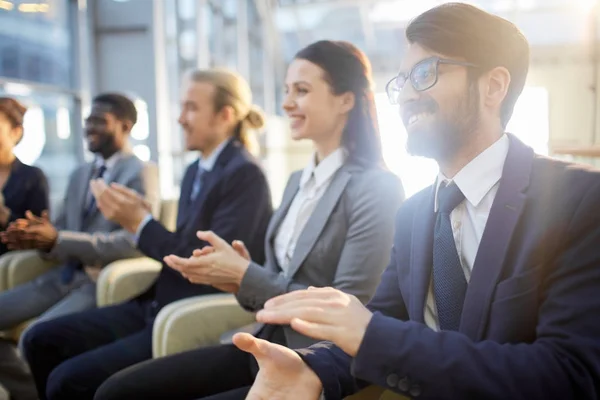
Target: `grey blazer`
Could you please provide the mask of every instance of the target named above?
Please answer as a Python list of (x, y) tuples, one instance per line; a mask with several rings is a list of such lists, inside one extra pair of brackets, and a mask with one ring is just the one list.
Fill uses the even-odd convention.
[[(75, 170), (71, 176), (62, 208), (55, 222), (55, 226), (59, 232), (57, 243), (54, 247), (46, 256), (63, 262), (74, 259), (80, 261), (86, 266), (103, 266), (117, 260), (141, 256), (137, 250), (132, 235), (116, 223), (106, 220), (97, 208), (93, 209), (84, 220), (83, 213), (89, 188), (89, 184), (95, 163), (86, 163)], [(143, 195), (152, 205), (153, 215), (158, 216), (160, 201), (158, 170), (155, 164), (143, 162), (129, 151), (125, 150), (108, 176), (107, 183), (116, 182), (128, 187)]]
[[(399, 179), (391, 173), (380, 169), (367, 169), (346, 163), (334, 176), (330, 184), (307, 223), (299, 238), (286, 276), (282, 271), (275, 256), (274, 238), (298, 190), (302, 171), (295, 172), (289, 180), (283, 196), (282, 204), (270, 221), (266, 239), (266, 262), (264, 266), (251, 263), (241, 283), (237, 296), (238, 301), (246, 310), (259, 311), (268, 299), (287, 292), (304, 289), (309, 286), (324, 287), (334, 287), (356, 296), (364, 303), (371, 298), (389, 261), (389, 251), (392, 246), (395, 214), (405, 196)], [(283, 327), (287, 346), (294, 348), (304, 346), (315, 341), (297, 333), (289, 327)]]

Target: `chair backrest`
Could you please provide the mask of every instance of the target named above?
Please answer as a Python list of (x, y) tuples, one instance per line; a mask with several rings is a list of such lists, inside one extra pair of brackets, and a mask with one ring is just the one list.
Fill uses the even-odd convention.
[(178, 209), (178, 199), (171, 199), (167, 200), (161, 200), (160, 221), (162, 225), (170, 231), (174, 231), (176, 228), (176, 221)]

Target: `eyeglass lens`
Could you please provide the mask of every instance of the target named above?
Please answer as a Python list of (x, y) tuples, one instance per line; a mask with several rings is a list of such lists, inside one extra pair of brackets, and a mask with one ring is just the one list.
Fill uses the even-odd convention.
[(408, 77), (405, 74), (400, 74), (395, 78), (390, 81), (387, 87), (387, 92), (389, 100), (392, 104), (398, 104), (400, 93), (406, 83), (407, 79), (409, 78), (413, 87), (417, 91), (423, 91), (432, 87), (435, 83), (437, 79), (437, 67), (438, 63), (436, 59), (430, 59), (419, 62), (415, 65), (410, 72)]

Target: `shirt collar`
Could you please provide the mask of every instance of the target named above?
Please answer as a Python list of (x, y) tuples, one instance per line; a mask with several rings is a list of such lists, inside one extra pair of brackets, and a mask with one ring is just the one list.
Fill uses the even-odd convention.
[(314, 173), (316, 189), (320, 187), (328, 181), (343, 165), (346, 157), (344, 149), (339, 148), (324, 159), (317, 165), (316, 162), (316, 154), (312, 157), (308, 166), (303, 171), (300, 182), (300, 187), (303, 188), (308, 182), (311, 177)]
[(199, 161), (198, 167), (203, 170), (207, 172), (212, 170), (218, 158), (226, 146), (231, 140), (226, 140), (219, 144), (215, 149), (208, 157), (204, 157), (200, 156)]
[(105, 166), (106, 170), (112, 170), (112, 169), (121, 157), (122, 156), (122, 152), (120, 151), (115, 153), (107, 159), (104, 159), (100, 156), (95, 158), (95, 166), (98, 170), (100, 167)]
[(473, 207), (477, 207), (484, 197), (501, 178), (504, 165), (509, 149), (509, 138), (505, 133), (501, 138), (481, 153), (458, 172), (452, 180), (448, 179), (440, 172), (437, 179), (435, 193), (435, 201), (434, 205), (436, 213), (438, 208), (437, 197), (439, 189), (442, 182), (447, 181), (454, 181), (469, 202)]

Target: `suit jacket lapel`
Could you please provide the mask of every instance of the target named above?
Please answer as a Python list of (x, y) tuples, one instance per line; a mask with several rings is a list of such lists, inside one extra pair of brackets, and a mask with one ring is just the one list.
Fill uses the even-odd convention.
[(121, 174), (126, 167), (127, 162), (129, 158), (133, 156), (131, 153), (123, 151), (119, 158), (117, 160), (112, 169), (106, 172), (106, 176), (104, 180), (108, 186), (111, 183), (117, 181), (117, 179)]
[(525, 205), (526, 198), (525, 191), (529, 184), (530, 176), (534, 155), (533, 150), (525, 145), (513, 136), (509, 134), (510, 146), (496, 196), (491, 209), (477, 253), (467, 291), (459, 330), (475, 341), (481, 340), (484, 333), (486, 319), (496, 284), (501, 273), (512, 235)]
[(264, 265), (271, 270), (277, 272), (281, 271), (281, 267), (275, 253), (274, 239), (283, 220), (287, 214), (292, 202), (299, 190), (299, 185), (302, 173), (300, 172), (295, 172), (291, 176), (283, 194), (281, 203), (273, 215), (269, 223), (266, 234), (266, 240), (268, 244), (265, 249), (266, 253), (267, 263)]
[(293, 276), (297, 271), (308, 255), (314, 246), (325, 226), (329, 218), (345, 189), (351, 177), (346, 167), (342, 167), (334, 176), (329, 186), (318, 203), (314, 211), (307, 222), (297, 241), (296, 247), (288, 268), (288, 276)]
[[(128, 159), (134, 155), (126, 150), (122, 150), (121, 154), (114, 164), (113, 168), (105, 173), (104, 181), (108, 186), (112, 183), (117, 181), (119, 176), (121, 175), (126, 166)], [(84, 195), (84, 201), (82, 211), (88, 206), (88, 200), (89, 182), (94, 175), (98, 173), (93, 163), (92, 162), (92, 167), (88, 175), (89, 177), (86, 191)], [(94, 206), (86, 217), (83, 221), (85, 223), (89, 221), (99, 213), (98, 207)]]
[[(179, 223), (178, 229), (186, 225), (188, 221), (193, 220), (198, 213), (202, 210), (205, 205), (206, 200), (209, 194), (215, 185), (221, 178), (228, 163), (237, 155), (243, 151), (243, 147), (239, 141), (235, 140), (231, 140), (223, 149), (218, 157), (212, 170), (205, 172), (202, 181), (200, 191), (196, 199), (190, 203), (187, 209), (183, 220), (179, 220), (179, 215), (178, 218)], [(180, 202), (188, 202), (191, 192), (193, 184), (197, 171), (198, 163), (192, 164), (197, 168), (190, 172), (190, 177), (186, 189), (186, 197)]]
[(188, 213), (191, 208), (190, 203), (190, 199), (193, 183), (193, 181), (198, 170), (198, 161), (194, 161), (187, 169), (182, 181), (180, 194), (180, 198), (178, 203), (177, 228), (178, 230), (184, 225), (187, 220)]
[(85, 168), (81, 172), (79, 178), (79, 185), (77, 185), (76, 189), (76, 204), (80, 206), (74, 209), (70, 212), (77, 213), (74, 219), (76, 231), (82, 229), (84, 222), (85, 222), (83, 216), (88, 203), (89, 184), (94, 170), (94, 163), (92, 162), (87, 164)]
[(205, 205), (206, 200), (209, 194), (215, 185), (221, 177), (223, 173), (222, 167), (215, 165), (215, 167), (210, 171), (205, 172), (202, 179), (202, 184), (199, 192), (195, 200), (189, 203), (186, 219), (181, 223), (185, 225), (189, 222), (194, 220), (195, 216), (202, 210)]
[(267, 232), (267, 238), (269, 242), (273, 241), (276, 233), (284, 218), (287, 214), (293, 200), (298, 192), (301, 176), (301, 172), (296, 172), (291, 176), (283, 194), (282, 201), (280, 205), (270, 221)]
[(428, 190), (428, 195), (426, 204), (418, 206), (414, 215), (411, 239), (410, 270), (410, 304), (409, 311), (411, 320), (424, 323), (424, 318), (425, 304), (430, 284), (433, 258), (433, 233), (435, 221), (434, 204), (434, 194), (435, 186), (431, 186)]

